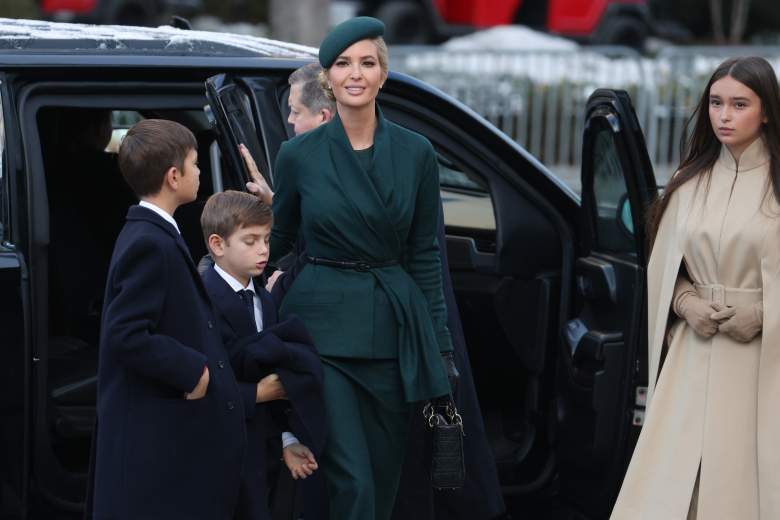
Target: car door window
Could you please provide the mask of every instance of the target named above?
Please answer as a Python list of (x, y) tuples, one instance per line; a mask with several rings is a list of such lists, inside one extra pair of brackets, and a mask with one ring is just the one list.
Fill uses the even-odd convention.
[(5, 131), (2, 98), (2, 93), (0, 90), (0, 243), (7, 238), (5, 235), (8, 218), (6, 200), (8, 193), (6, 187), (8, 181), (5, 174)]
[(466, 173), (463, 168), (441, 153), (437, 153), (437, 159), (439, 171), (441, 194), (444, 212), (444, 220), (446, 228), (451, 229), (488, 231), (495, 232), (496, 226), (492, 201), (486, 183), (479, 177), (470, 172)]
[(594, 137), (594, 146), (592, 159), (593, 177), (593, 192), (596, 206), (595, 219), (595, 245), (598, 250), (625, 253), (634, 253), (636, 249), (631, 210), (627, 195), (627, 187), (614, 134), (607, 125), (599, 128)]

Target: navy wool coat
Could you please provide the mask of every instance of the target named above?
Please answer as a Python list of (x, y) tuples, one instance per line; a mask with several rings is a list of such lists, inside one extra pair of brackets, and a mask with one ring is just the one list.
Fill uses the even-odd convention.
[[(269, 464), (277, 462), (268, 456), (269, 438), (281, 435), (281, 429), (272, 416), (270, 403), (256, 404), (256, 389), (259, 378), (251, 382), (244, 380), (239, 383), (246, 420), (247, 440), (247, 458), (244, 473), (241, 480), (236, 519), (243, 520), (270, 520), (269, 505), (269, 487), (268, 476)], [(239, 366), (244, 357), (238, 342), (240, 338), (257, 334), (255, 326), (250, 319), (248, 311), (243, 301), (211, 266), (202, 273), (204, 285), (217, 311), (220, 332), (227, 349), (230, 362), (233, 367)], [(275, 307), (260, 283), (256, 280), (255, 287), (262, 306), (263, 327), (271, 326), (278, 321)], [(241, 373), (236, 373), (241, 381)]]
[[(174, 227), (149, 209), (134, 205), (128, 210), (127, 221), (117, 239), (108, 274), (102, 321), (98, 377), (97, 434), (94, 504), (95, 519), (160, 519), (225, 520), (233, 518), (246, 449), (245, 419), (240, 393), (223, 345), (208, 296), (186, 246)], [(205, 398), (188, 401), (182, 395), (194, 389), (206, 365), (210, 370), (210, 380)]]

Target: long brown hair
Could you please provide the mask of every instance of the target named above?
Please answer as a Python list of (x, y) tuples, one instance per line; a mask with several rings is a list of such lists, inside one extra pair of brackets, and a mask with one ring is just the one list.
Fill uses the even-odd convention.
[[(760, 98), (763, 112), (768, 122), (762, 125), (762, 134), (765, 139), (770, 158), (769, 169), (772, 188), (775, 199), (780, 203), (780, 90), (775, 72), (767, 60), (760, 57), (741, 57), (727, 60), (720, 64), (710, 78), (695, 110), (686, 123), (681, 141), (682, 159), (676, 173), (666, 186), (663, 195), (655, 200), (648, 209), (648, 236), (651, 251), (662, 217), (674, 192), (681, 186), (693, 178), (709, 181), (712, 169), (720, 154), (721, 144), (713, 131), (709, 117), (710, 90), (713, 83), (727, 76), (731, 77), (748, 87)], [(689, 134), (688, 130), (693, 123), (693, 131)]]

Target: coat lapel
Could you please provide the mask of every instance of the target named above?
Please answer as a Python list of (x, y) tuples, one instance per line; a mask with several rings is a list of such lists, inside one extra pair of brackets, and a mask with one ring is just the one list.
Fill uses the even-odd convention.
[(249, 319), (248, 311), (244, 303), (237, 293), (229, 286), (215, 270), (212, 266), (203, 274), (203, 280), (209, 294), (213, 300), (215, 306), (224, 319), (239, 337), (243, 337), (257, 332)]
[(140, 220), (148, 222), (158, 227), (173, 238), (173, 239), (184, 258), (194, 282), (205, 299), (209, 302), (209, 297), (202, 280), (193, 261), (189, 250), (182, 238), (180, 233), (168, 222), (167, 222), (153, 211), (141, 206), (136, 205), (130, 207), (128, 211), (127, 220)]
[(385, 208), (386, 207), (390, 208), (395, 186), (395, 169), (393, 163), (394, 157), (392, 153), (391, 140), (387, 122), (378, 106), (377, 107), (377, 127), (374, 138), (374, 152), (368, 174)]
[[(338, 115), (328, 124), (329, 150), (333, 169), (343, 192), (349, 194), (348, 202), (359, 216), (361, 221), (370, 229), (376, 238), (376, 244), (391, 245), (389, 250), (376, 252), (380, 258), (396, 258), (402, 249), (399, 238), (395, 230), (393, 214), (388, 207), (394, 188), (391, 145), (387, 124), (377, 106), (378, 124), (374, 140), (375, 149), (370, 172), (364, 172), (358, 162)], [(371, 215), (378, 211), (379, 215)]]

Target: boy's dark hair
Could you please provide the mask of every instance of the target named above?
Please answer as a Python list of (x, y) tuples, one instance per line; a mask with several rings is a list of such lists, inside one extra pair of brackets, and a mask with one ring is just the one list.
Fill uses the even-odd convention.
[(256, 196), (248, 193), (230, 190), (211, 195), (205, 205), (200, 219), (203, 235), (208, 247), (208, 239), (210, 235), (215, 234), (226, 240), (237, 230), (245, 227), (258, 225), (263, 226), (273, 223), (273, 214), (270, 206), (264, 203)]
[(138, 197), (156, 194), (161, 190), (165, 174), (173, 165), (183, 172), (184, 161), (190, 150), (197, 150), (197, 141), (190, 130), (177, 122), (159, 119), (146, 119), (135, 124), (126, 134), (119, 149), (118, 161), (121, 172), (127, 183)]

